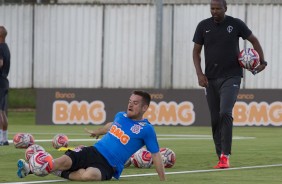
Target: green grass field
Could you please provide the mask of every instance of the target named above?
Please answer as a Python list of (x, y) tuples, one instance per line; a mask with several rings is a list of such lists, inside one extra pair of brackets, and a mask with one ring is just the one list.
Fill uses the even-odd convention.
[[(177, 161), (173, 168), (166, 169), (167, 175), (167, 183), (175, 183), (184, 184), (188, 183), (195, 184), (216, 184), (220, 183), (237, 184), (281, 184), (282, 180), (282, 128), (278, 127), (234, 127), (233, 153), (230, 161), (232, 169), (226, 170), (216, 170), (212, 168), (217, 162), (212, 139), (210, 138), (211, 132), (210, 127), (171, 127), (173, 126), (164, 127), (156, 126), (155, 128), (158, 135), (160, 147), (169, 147), (176, 153)], [(35, 140), (46, 139), (50, 141), (37, 143), (42, 146), (56, 158), (64, 153), (53, 149), (51, 143), (52, 137), (57, 133), (65, 133), (71, 139), (89, 139), (88, 135), (84, 133), (84, 128), (98, 128), (98, 126), (91, 125), (83, 126), (74, 125), (64, 126), (55, 126), (35, 125), (34, 112), (9, 112), (9, 139), (11, 140), (15, 133), (20, 132), (32, 133)], [(13, 143), (8, 146), (4, 146), (0, 147), (0, 156), (1, 160), (0, 167), (0, 183), (26, 183), (30, 181), (37, 181), (58, 180), (62, 180), (61, 178), (51, 175), (44, 177), (38, 177), (30, 175), (23, 179), (16, 178), (16, 163), (19, 158), (24, 158), (25, 149), (15, 149)], [(154, 167), (147, 169), (138, 169), (131, 166), (125, 169), (120, 180), (113, 180), (102, 183), (126, 183), (143, 184), (160, 183), (157, 175), (149, 175), (155, 173)], [(81, 144), (88, 145), (92, 145), (93, 141), (85, 142), (76, 142), (70, 141), (70, 146), (75, 146)], [(55, 183), (62, 183), (62, 181), (54, 182)], [(150, 174), (146, 176), (141, 174)], [(70, 182), (73, 183), (81, 183), (79, 182)]]

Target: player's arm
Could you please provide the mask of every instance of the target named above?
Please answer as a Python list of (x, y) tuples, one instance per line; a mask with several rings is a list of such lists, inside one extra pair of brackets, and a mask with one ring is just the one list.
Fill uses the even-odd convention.
[(194, 65), (196, 70), (197, 78), (198, 76), (198, 81), (199, 85), (203, 87), (207, 87), (208, 83), (208, 79), (207, 78), (204, 74), (201, 67), (201, 55), (202, 45), (195, 43), (194, 44), (193, 53), (193, 57)]
[(94, 130), (90, 130), (86, 128), (85, 129), (86, 132), (90, 134), (90, 137), (96, 137), (94, 138), (98, 139), (100, 135), (103, 135), (107, 133), (112, 125), (112, 122), (108, 122), (107, 124), (102, 127), (98, 129)]
[(3, 59), (0, 55), (0, 68), (2, 68), (4, 63), (3, 60)]
[(155, 153), (151, 154), (152, 155), (153, 163), (155, 167), (157, 172), (160, 179), (160, 181), (165, 181), (166, 179), (165, 175), (165, 171), (161, 156), (160, 152)]
[(4, 54), (2, 49), (0, 49), (0, 68), (2, 68), (4, 64), (4, 58), (3, 60)]
[(252, 33), (247, 39), (253, 46), (253, 47), (258, 53), (260, 57), (260, 64), (256, 69), (257, 73), (265, 69), (266, 66), (264, 56), (263, 50), (259, 41), (256, 36), (255, 37)]

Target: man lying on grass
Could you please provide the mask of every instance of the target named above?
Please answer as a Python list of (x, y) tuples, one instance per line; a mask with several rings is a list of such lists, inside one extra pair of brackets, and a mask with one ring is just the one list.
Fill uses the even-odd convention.
[(37, 162), (37, 160), (41, 161), (44, 166), (40, 171), (31, 169), (28, 163), (22, 159), (18, 160), (18, 169), (17, 174), (21, 179), (29, 174), (33, 174), (41, 176), (52, 172), (54, 174), (63, 178), (76, 181), (95, 181), (110, 180), (113, 178), (119, 179), (125, 164), (129, 157), (146, 144), (147, 149), (151, 152), (153, 161), (160, 180), (166, 181), (163, 163), (159, 151), (159, 147), (155, 131), (153, 127), (147, 119), (143, 119), (143, 114), (145, 113), (149, 106), (151, 99), (150, 95), (146, 92), (142, 91), (133, 91), (129, 99), (127, 108), (127, 112), (121, 112), (117, 113), (113, 122), (108, 123), (102, 128), (95, 130), (86, 130), (90, 135), (90, 136), (98, 138), (100, 135), (104, 135), (100, 141), (89, 147), (84, 147), (73, 150), (66, 151), (64, 156), (54, 159), (52, 157), (49, 153), (39, 154), (37, 158), (31, 157), (30, 162)]

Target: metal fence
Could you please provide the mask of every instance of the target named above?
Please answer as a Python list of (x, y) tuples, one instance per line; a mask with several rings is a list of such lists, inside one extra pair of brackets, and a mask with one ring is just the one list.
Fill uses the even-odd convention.
[[(11, 88), (141, 88), (186, 89), (195, 88), (199, 89), (192, 59), (192, 51), (193, 45), (192, 38), (196, 27), (199, 21), (210, 16), (208, 3), (164, 3), (161, 13), (153, 1), (148, 3), (138, 4), (131, 3), (127, 4), (100, 3), (95, 4), (0, 4), (0, 24), (5, 26), (8, 31), (7, 43), (10, 47), (12, 56), (11, 61), (11, 71), (9, 77)], [(259, 38), (265, 53), (265, 57), (269, 64), (266, 71), (255, 76), (246, 71), (243, 81), (242, 88), (282, 88), (282, 75), (280, 71), (282, 65), (280, 61), (282, 57), (282, 37), (280, 33), (282, 26), (282, 15), (281, 4), (273, 2), (260, 4), (252, 3), (248, 4), (240, 2), (228, 5), (227, 14), (240, 18), (246, 22), (255, 35)], [(242, 48), (245, 43), (241, 40), (240, 44)], [(161, 49), (158, 50), (158, 43), (161, 43)], [(161, 33), (161, 39), (157, 38)], [(161, 20), (161, 25), (157, 22)], [(160, 52), (161, 56), (157, 57)]]

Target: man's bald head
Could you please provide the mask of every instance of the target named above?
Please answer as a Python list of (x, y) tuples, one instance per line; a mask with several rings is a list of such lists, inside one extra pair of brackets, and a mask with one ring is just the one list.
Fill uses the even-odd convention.
[(4, 26), (0, 26), (0, 37), (1, 37), (5, 38), (7, 35), (7, 31), (5, 27)]

